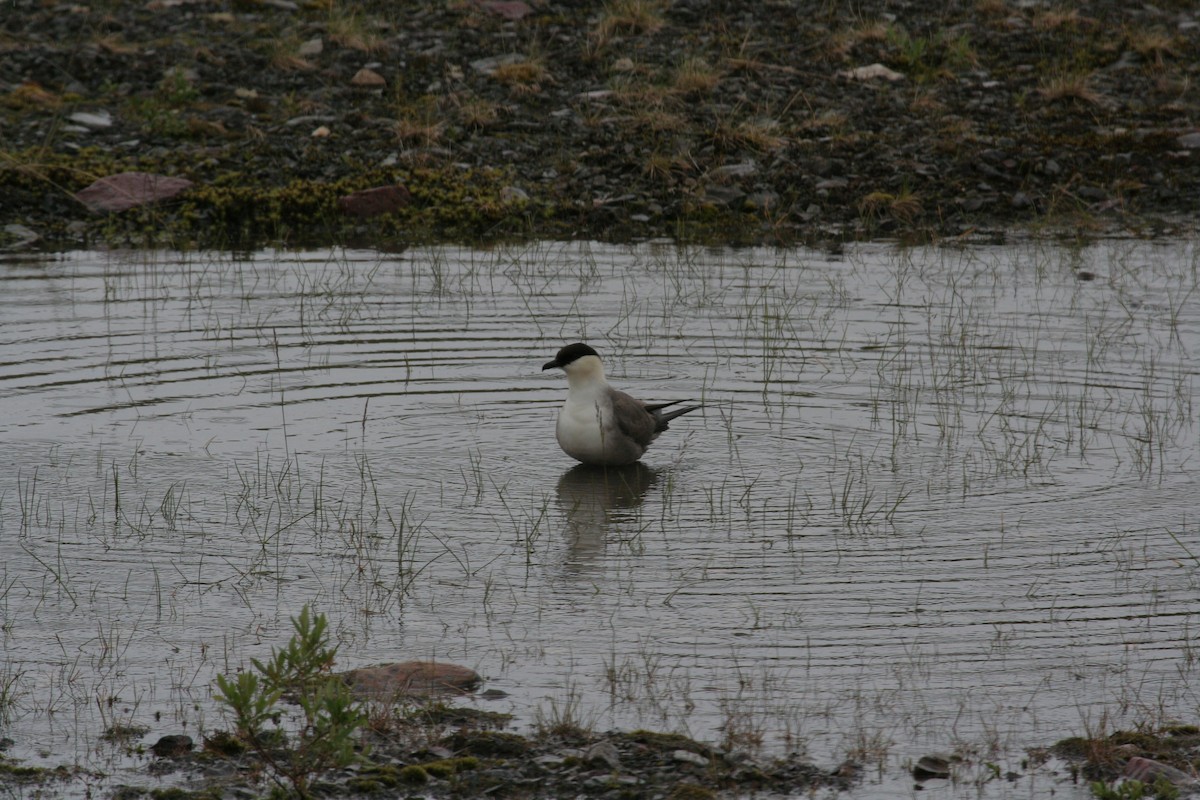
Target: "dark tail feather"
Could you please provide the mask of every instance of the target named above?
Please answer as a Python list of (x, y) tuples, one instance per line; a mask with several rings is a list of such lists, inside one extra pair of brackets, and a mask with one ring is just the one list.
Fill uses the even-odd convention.
[(646, 408), (654, 415), (657, 423), (656, 428), (658, 432), (667, 430), (669, 421), (695, 410), (699, 409), (703, 406), (697, 405), (689, 406), (664, 413), (660, 410), (687, 401), (679, 400), (665, 403), (657, 404), (647, 404)]

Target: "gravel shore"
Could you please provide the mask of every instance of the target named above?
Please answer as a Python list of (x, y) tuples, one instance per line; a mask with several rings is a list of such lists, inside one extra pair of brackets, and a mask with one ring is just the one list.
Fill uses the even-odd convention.
[[(657, 236), (724, 242), (789, 242), (877, 236), (941, 237), (1022, 227), (1162, 233), (1190, 226), (1200, 200), (1200, 12), (1185, 0), (1146, 4), (1100, 0), (1063, 6), (1026, 0), (975, 0), (934, 4), (866, 0), (857, 4), (716, 0), (613, 0), (607, 4), (493, 0), (406, 3), (272, 0), (167, 0), (79, 3), (7, 0), (0, 16), (0, 221), (9, 235), (64, 247), (95, 242), (205, 246), (530, 237), (622, 239)], [(75, 195), (98, 179), (129, 170), (186, 179), (193, 185), (170, 199), (115, 212), (91, 211)], [(381, 206), (338, 200), (362, 189), (405, 186)]]

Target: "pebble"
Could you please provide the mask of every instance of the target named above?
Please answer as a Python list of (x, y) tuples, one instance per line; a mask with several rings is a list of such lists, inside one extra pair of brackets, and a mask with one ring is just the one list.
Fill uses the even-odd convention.
[(376, 88), (386, 86), (386, 79), (378, 73), (371, 69), (364, 67), (357, 72), (351, 79), (351, 84), (356, 86), (370, 88)]
[(903, 80), (905, 76), (901, 73), (894, 71), (880, 63), (872, 64), (838, 72), (838, 76), (857, 81), (882, 80), (893, 82)]
[(1164, 763), (1143, 757), (1134, 757), (1129, 759), (1125, 769), (1125, 775), (1130, 778), (1146, 784), (1153, 784), (1161, 777), (1180, 789), (1184, 789), (1190, 792), (1200, 788), (1200, 781), (1183, 771)]
[(517, 186), (505, 186), (500, 191), (500, 197), (501, 201), (507, 204), (523, 202), (529, 201), (529, 194)]
[(950, 760), (945, 756), (937, 754), (930, 754), (921, 757), (913, 768), (912, 773), (915, 779), (922, 781), (932, 779), (944, 779), (950, 777)]
[(616, 748), (611, 742), (605, 741), (601, 741), (592, 745), (585, 750), (584, 760), (588, 762), (594, 762), (598, 761), (603, 763), (613, 770), (620, 770), (620, 763), (619, 754)]
[(826, 190), (843, 189), (849, 187), (849, 182), (846, 178), (837, 177), (833, 178), (827, 178), (820, 181), (814, 186), (818, 190)]
[[(14, 250), (22, 248), (34, 243), (40, 238), (38, 233), (24, 225), (14, 223), (5, 225), (2, 230), (6, 237), (14, 240), (0, 247), (0, 250)], [(4, 240), (0, 238), (0, 243)]]
[(716, 181), (725, 181), (755, 175), (759, 170), (758, 166), (753, 160), (740, 163), (721, 166), (710, 170), (708, 174), (709, 178)]
[(105, 111), (98, 112), (75, 112), (68, 117), (69, 120), (90, 129), (104, 129), (112, 126), (113, 122), (110, 112)]
[(480, 59), (470, 62), (469, 66), (475, 71), (486, 75), (490, 75), (496, 72), (500, 67), (518, 63), (522, 63), (528, 60), (525, 55), (517, 53), (508, 54)]
[(673, 751), (672, 758), (676, 761), (692, 764), (699, 767), (706, 767), (709, 763), (709, 759), (705, 757), (690, 751), (681, 749)]
[(160, 758), (167, 758), (182, 755), (191, 751), (194, 747), (194, 743), (191, 737), (183, 734), (164, 735), (151, 746), (151, 751)]
[(1200, 149), (1200, 132), (1194, 132), (1177, 137), (1177, 142), (1180, 147), (1188, 149)]

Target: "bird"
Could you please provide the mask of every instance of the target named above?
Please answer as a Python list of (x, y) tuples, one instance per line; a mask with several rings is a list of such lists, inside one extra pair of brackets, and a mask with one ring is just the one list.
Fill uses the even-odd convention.
[(583, 342), (565, 345), (542, 369), (560, 368), (565, 372), (568, 382), (568, 395), (557, 417), (556, 436), (559, 446), (568, 455), (584, 464), (602, 466), (623, 466), (638, 461), (652, 442), (667, 428), (669, 421), (702, 407), (698, 405), (663, 411), (686, 401), (680, 400), (655, 404), (646, 403), (611, 387), (606, 380), (602, 362), (596, 350)]

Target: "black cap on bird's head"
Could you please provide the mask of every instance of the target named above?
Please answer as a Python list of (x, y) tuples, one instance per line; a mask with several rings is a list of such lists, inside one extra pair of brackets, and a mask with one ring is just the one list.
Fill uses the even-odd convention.
[(543, 367), (543, 371), (553, 368), (562, 368), (584, 356), (594, 356), (598, 357), (598, 353), (591, 347), (583, 343), (574, 343), (561, 348), (558, 352), (554, 360), (546, 363)]

